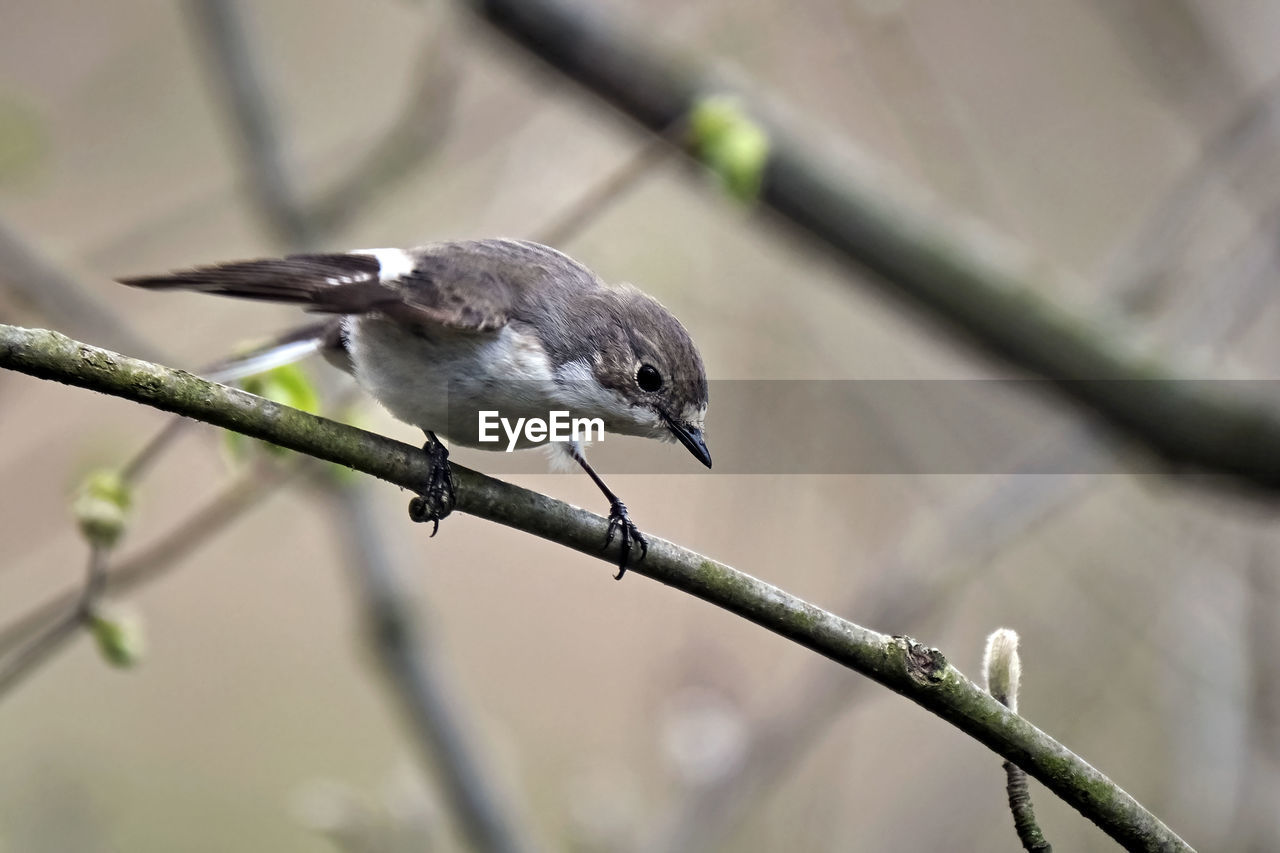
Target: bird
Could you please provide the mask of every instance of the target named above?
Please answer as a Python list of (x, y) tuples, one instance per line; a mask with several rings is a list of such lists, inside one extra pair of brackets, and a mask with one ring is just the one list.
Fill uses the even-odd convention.
[(636, 546), (643, 561), (649, 542), (631, 520), (626, 506), (588, 463), (581, 436), (519, 434), (504, 446), (484, 430), (484, 413), (502, 417), (507, 424), (560, 411), (614, 433), (678, 442), (709, 469), (713, 461), (704, 439), (709, 387), (701, 354), (685, 327), (660, 302), (631, 285), (609, 285), (582, 263), (547, 245), (512, 238), (434, 242), (411, 249), (381, 248), (213, 263), (161, 274), (118, 277), (121, 284), (153, 290), (188, 290), (246, 299), (295, 304), (327, 318), (284, 335), (246, 360), (242, 367), (258, 370), (275, 360), (292, 360), (315, 349), (353, 379), (394, 417), (425, 432), (431, 473), (408, 508), (413, 521), (433, 523), (432, 536), (454, 505), (454, 485), (442, 436), (452, 444), (493, 450), (549, 445), (554, 463), (577, 464), (599, 488), (610, 505), (604, 548), (620, 539), (619, 580)]

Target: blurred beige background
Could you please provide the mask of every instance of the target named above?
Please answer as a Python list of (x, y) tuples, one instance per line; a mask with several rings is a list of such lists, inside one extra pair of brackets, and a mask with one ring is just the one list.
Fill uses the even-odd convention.
[[(951, 210), (984, 219), (1082, 283), (1053, 297), (1120, 323), (1120, 305), (1133, 309), (1133, 342), (1207, 375), (1271, 376), (1277, 347), (1273, 259), (1256, 239), (1280, 193), (1272, 128), (1255, 129), (1247, 150), (1196, 172), (1203, 153), (1277, 72), (1280, 5), (1252, 2), (811, 0), (740, 3), (614, 2), (597, 4), (646, 34), (737, 73), (824, 143), (871, 157)], [(1277, 842), (1279, 711), (1264, 689), (1275, 677), (1279, 558), (1270, 507), (1145, 475), (1072, 478), (829, 476), (744, 477), (704, 472), (690, 460), (687, 475), (611, 477), (640, 528), (716, 557), (870, 627), (935, 644), (975, 678), (985, 634), (1004, 624), (1023, 636), (1022, 714), (1095, 764), (1201, 850), (1264, 849)], [(463, 515), (449, 519), (434, 540), (403, 519), (407, 495), (379, 483), (367, 489), (409, 574), (430, 639), (498, 783), (546, 849), (640, 849), (707, 781), (736, 776), (742, 738), (783, 722), (795, 739), (718, 843), (733, 850), (1016, 850), (998, 757), (912, 704), (753, 626), (635, 575), (615, 584), (608, 565)], [(138, 670), (112, 671), (83, 638), (0, 702), (0, 850), (330, 850), (298, 805), (354, 796), (382, 826), (427, 821), (433, 850), (462, 847), (365, 651), (331, 515), (304, 489), (281, 493), (126, 601), (144, 615), (150, 651)], [(280, 251), (242, 193), (237, 144), (180, 4), (3, 0), (0, 20), (0, 214), (186, 368), (298, 319), (279, 307), (125, 290), (111, 276)], [(460, 9), (433, 3), (280, 0), (244, 6), (292, 167), (308, 196), (328, 186), (382, 134), (423, 74), (454, 94), (446, 131), (433, 154), (322, 242), (333, 249), (491, 235), (532, 237), (644, 144), (628, 122), (539, 68)], [(612, 280), (630, 280), (661, 299), (694, 333), (713, 378), (959, 378), (1007, 374), (769, 220), (740, 210), (682, 164), (665, 164), (561, 247)], [(164, 421), (157, 411), (7, 373), (0, 376), (0, 616), (11, 618), (80, 578), (85, 552), (67, 513), (68, 495), (86, 469), (122, 460)], [(123, 554), (147, 544), (214, 494), (229, 475), (219, 440), (202, 428), (187, 435), (146, 483)], [(1032, 783), (1045, 834), (1062, 850), (1112, 849), (1101, 832)], [(524, 475), (517, 482), (597, 511), (605, 507), (585, 476)], [(899, 573), (947, 593), (937, 607), (884, 609)], [(0, 289), (0, 320), (54, 326), (12, 295)], [(415, 443), (415, 433), (367, 405), (361, 423)], [(1193, 194), (1175, 192), (1188, 174), (1208, 175)]]

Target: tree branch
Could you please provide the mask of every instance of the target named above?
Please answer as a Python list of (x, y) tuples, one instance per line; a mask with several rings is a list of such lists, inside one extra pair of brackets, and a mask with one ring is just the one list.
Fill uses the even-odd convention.
[[(1280, 490), (1280, 419), (1267, 408), (1190, 387), (1090, 319), (1070, 312), (1043, 296), (1057, 277), (1031, 255), (973, 223), (942, 216), (903, 186), (887, 183), (883, 171), (848, 158), (836, 159), (780, 120), (766, 120), (763, 107), (744, 108), (769, 131), (769, 151), (758, 200), (857, 268), (876, 274), (869, 279), (947, 323), (985, 351), (1053, 381), (1060, 392), (1177, 465), (1228, 475), (1275, 491)], [(683, 119), (707, 96), (731, 89), (686, 57), (676, 57), (630, 35), (637, 28), (622, 28), (601, 10), (570, 0), (471, 0), (475, 12), (522, 47), (657, 133)]]
[(455, 59), (455, 35), (444, 20), (424, 37), (414, 52), (419, 58), (404, 105), (394, 121), (347, 172), (308, 205), (307, 216), (321, 235), (333, 234), (377, 198), (402, 187), (406, 179), (438, 150), (452, 119), (457, 95), (459, 74)]
[(71, 606), (65, 609), (54, 621), (43, 628), (29, 643), (18, 650), (8, 659), (0, 662), (0, 695), (4, 695), (49, 656), (75, 635), (93, 619), (97, 599), (104, 585), (109, 548), (95, 543), (90, 549), (86, 581)]
[(135, 332), (106, 301), (100, 298), (71, 272), (59, 265), (50, 252), (44, 251), (6, 219), (0, 217), (0, 285), (22, 303), (30, 306), (40, 316), (76, 334), (91, 337), (107, 346), (135, 353), (151, 360), (164, 360), (164, 353)]
[[(172, 569), (175, 565), (300, 473), (298, 465), (260, 465), (238, 477), (190, 517), (138, 552), (107, 569), (105, 580), (105, 592), (117, 594), (133, 589)], [(76, 586), (55, 594), (0, 628), (0, 656), (38, 634), (54, 619), (75, 606), (82, 587)], [(320, 463), (313, 463), (312, 472), (321, 467)]]
[[(1074, 753), (1007, 709), (949, 664), (941, 653), (906, 637), (890, 637), (843, 620), (771, 585), (652, 535), (647, 556), (633, 571), (719, 606), (866, 676), (924, 707), (1024, 769), (1130, 850), (1191, 850), (1180, 838), (1129, 795)], [(129, 399), (229, 429), (357, 470), (412, 490), (427, 479), (429, 462), (418, 448), (293, 409), (185, 373), (105, 351), (52, 332), (0, 325), (0, 367)], [(613, 564), (618, 560), (617, 544), (601, 549), (607, 522), (598, 515), (454, 464), (458, 510), (525, 531)]]
[(265, 224), (277, 232), (276, 236), (289, 246), (310, 247), (316, 240), (315, 228), (307, 216), (276, 131), (276, 124), (256, 51), (252, 48), (250, 35), (240, 13), (237, 0), (189, 0), (186, 6), (198, 34), (204, 44), (209, 73), (221, 97), (225, 102), (243, 151), (242, 164), (246, 172), (245, 184)]
[(488, 853), (529, 853), (537, 849), (530, 828), (519, 823), (514, 803), (502, 795), (492, 773), (484, 767), (475, 738), (468, 732), (465, 716), (456, 705), (444, 671), (420, 627), (409, 601), (408, 590), (387, 547), (376, 515), (360, 484), (340, 482), (330, 478), (325, 491), (335, 504), (338, 530), (345, 542), (366, 621), (370, 643), (397, 701), (410, 721), (410, 733), (429, 765), (436, 768), (440, 785), (465, 838), (478, 850)]

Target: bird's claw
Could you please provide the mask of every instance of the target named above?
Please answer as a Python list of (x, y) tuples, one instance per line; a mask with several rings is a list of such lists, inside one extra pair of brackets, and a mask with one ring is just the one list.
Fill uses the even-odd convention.
[(619, 535), (621, 555), (618, 572), (614, 579), (620, 579), (624, 576), (634, 543), (640, 545), (640, 561), (647, 555), (647, 540), (630, 519), (625, 505), (620, 501), (614, 500), (611, 505), (604, 549), (608, 548), (615, 536)]
[(448, 459), (448, 451), (439, 440), (432, 436), (423, 448), (430, 460), (431, 466), (425, 487), (409, 502), (408, 511), (411, 520), (418, 523), (430, 522), (433, 524), (432, 537), (438, 532), (439, 522), (451, 513), (455, 505), (456, 499), (453, 479)]

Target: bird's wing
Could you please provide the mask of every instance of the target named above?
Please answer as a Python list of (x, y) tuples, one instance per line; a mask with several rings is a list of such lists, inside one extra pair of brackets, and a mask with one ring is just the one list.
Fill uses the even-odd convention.
[(283, 258), (237, 261), (192, 268), (166, 274), (119, 278), (122, 284), (151, 289), (185, 289), (242, 298), (298, 304), (310, 311), (339, 314), (361, 314), (378, 313), (408, 324), (470, 332), (493, 331), (508, 324), (514, 296), (506, 275), (493, 265), (461, 258), (471, 252), (450, 250), (451, 243), (418, 250), (373, 249), (347, 253), (291, 255)]

